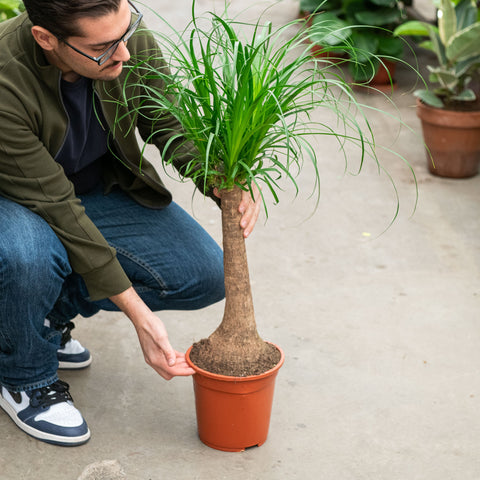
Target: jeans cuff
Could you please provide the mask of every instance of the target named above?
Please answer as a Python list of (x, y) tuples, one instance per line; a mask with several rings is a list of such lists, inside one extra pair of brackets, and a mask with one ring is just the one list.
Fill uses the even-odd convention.
[(28, 391), (40, 388), (45, 387), (54, 383), (58, 380), (58, 375), (56, 374), (44, 380), (24, 384), (22, 385), (12, 385), (0, 379), (0, 384), (8, 390), (12, 392)]

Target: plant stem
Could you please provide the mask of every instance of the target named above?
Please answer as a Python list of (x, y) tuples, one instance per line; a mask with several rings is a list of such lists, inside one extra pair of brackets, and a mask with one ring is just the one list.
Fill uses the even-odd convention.
[(263, 341), (257, 331), (249, 275), (245, 242), (240, 224), (241, 214), (238, 210), (243, 190), (236, 186), (230, 190), (223, 190), (221, 195), (225, 282), (225, 290), (226, 296), (224, 314), (222, 322), (209, 338), (195, 344), (191, 354), (192, 361), (199, 367), (214, 373), (221, 373), (236, 376), (242, 376), (259, 373), (267, 358), (271, 361), (273, 349), (276, 359), (262, 371), (273, 367), (278, 360), (278, 352), (275, 347)]
[(250, 282), (245, 240), (240, 225), (241, 213), (237, 210), (241, 200), (242, 190), (236, 186), (231, 190), (222, 190), (222, 225), (224, 260), (225, 288), (226, 293), (225, 308), (223, 320), (218, 329), (222, 334), (230, 337), (249, 338), (254, 338), (258, 337), (256, 326)]

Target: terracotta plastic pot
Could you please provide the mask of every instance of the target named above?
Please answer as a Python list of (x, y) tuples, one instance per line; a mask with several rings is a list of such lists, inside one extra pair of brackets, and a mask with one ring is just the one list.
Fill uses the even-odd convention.
[(218, 450), (234, 452), (242, 451), (250, 447), (262, 445), (266, 441), (269, 428), (276, 376), (284, 361), (284, 352), (277, 346), (281, 354), (281, 358), (278, 364), (272, 369), (260, 375), (244, 377), (236, 377), (214, 374), (199, 368), (190, 361), (191, 346), (186, 354), (187, 363), (197, 371), (193, 376), (198, 433), (201, 441), (208, 446)]
[(374, 86), (379, 85), (385, 85), (391, 89), (393, 84), (394, 88), (396, 85), (393, 79), (394, 79), (396, 68), (397, 63), (392, 61), (387, 60), (383, 60), (383, 63), (380, 63), (378, 70), (375, 75), (372, 79), (370, 83)]
[(430, 107), (417, 99), (417, 114), (421, 121), (424, 139), (427, 150), (427, 158), (429, 171), (433, 174), (444, 177), (455, 178), (467, 178), (477, 174), (480, 160), (480, 111), (454, 111)]

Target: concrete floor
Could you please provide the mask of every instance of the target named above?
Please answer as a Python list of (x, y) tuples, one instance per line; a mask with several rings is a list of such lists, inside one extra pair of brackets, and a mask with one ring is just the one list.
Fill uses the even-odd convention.
[[(143, 480), (184, 479), (467, 480), (480, 479), (480, 374), (480, 331), (478, 324), (480, 301), (480, 224), (478, 212), (480, 176), (466, 180), (439, 179), (427, 173), (425, 155), (412, 95), (414, 77), (407, 67), (398, 66), (398, 88), (393, 96), (398, 112), (380, 95), (357, 94), (361, 101), (400, 116), (407, 126), (398, 131), (396, 120), (371, 112), (379, 144), (390, 146), (411, 162), (417, 177), (420, 198), (414, 215), (415, 187), (408, 167), (385, 149), (378, 155), (394, 180), (400, 196), (400, 212), (395, 222), (385, 233), (397, 206), (393, 189), (386, 174), (379, 174), (371, 164), (358, 177), (343, 173), (343, 159), (333, 144), (319, 143), (322, 197), (318, 210), (311, 216), (315, 203), (307, 198), (313, 180), (308, 166), (298, 181), (304, 191), (295, 201), (291, 190), (283, 194), (279, 205), (270, 207), (268, 223), (260, 222), (247, 244), (258, 327), (263, 338), (282, 345), (287, 359), (278, 376), (269, 437), (265, 445), (240, 453), (225, 453), (205, 447), (197, 438), (192, 383), (190, 377), (164, 382), (143, 361), (133, 327), (122, 314), (101, 314), (89, 319), (78, 318), (76, 336), (91, 350), (95, 362), (85, 371), (61, 373), (61, 378), (70, 383), (74, 400), (88, 422), (93, 436), (87, 445), (70, 449), (51, 446), (26, 437), (4, 413), (0, 411), (0, 479), (5, 480), (34, 479), (38, 480), (115, 479)], [(159, 315), (167, 326), (173, 346), (186, 350), (191, 343), (209, 334), (221, 320), (222, 304), (196, 312), (164, 312)], [(198, 219), (220, 243), (220, 214), (211, 202), (198, 196), (191, 202), (192, 187), (167, 180), (178, 202)], [(152, 1), (148, 2), (179, 28), (187, 23), (190, 2)], [(294, 0), (284, 0), (269, 15), (277, 23), (295, 18), (298, 6)], [(232, 12), (248, 7), (252, 18), (273, 0), (232, 2)], [(202, 10), (221, 5), (221, 1), (198, 0)], [(354, 172), (356, 159), (354, 150), (349, 154)], [(421, 66), (427, 61), (423, 53), (419, 56)]]

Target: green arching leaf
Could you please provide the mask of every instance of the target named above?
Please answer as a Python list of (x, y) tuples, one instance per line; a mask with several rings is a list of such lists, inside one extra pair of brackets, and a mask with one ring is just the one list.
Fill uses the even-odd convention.
[[(246, 26), (231, 20), (215, 18), (214, 29), (198, 26), (204, 22), (194, 21), (194, 34), (185, 40), (179, 32), (159, 33), (163, 49), (171, 60), (172, 79), (168, 82), (168, 97), (161, 92), (148, 91), (136, 114), (152, 118), (159, 116), (159, 129), (149, 137), (151, 141), (159, 135), (173, 135), (162, 153), (165, 161), (175, 164), (175, 156), (170, 150), (180, 153), (182, 145), (181, 137), (161, 129), (161, 117), (167, 109), (184, 127), (185, 140), (195, 145), (196, 149), (186, 168), (196, 184), (210, 189), (213, 185), (226, 189), (237, 184), (249, 189), (252, 183), (264, 182), (277, 202), (280, 180), (286, 179), (295, 185), (295, 176), (305, 158), (311, 160), (315, 174), (315, 191), (318, 195), (319, 176), (314, 146), (309, 144), (312, 133), (336, 138), (341, 149), (350, 142), (359, 149), (359, 170), (369, 155), (376, 161), (375, 144), (368, 121), (344, 80), (330, 69), (327, 63), (312, 60), (305, 39), (312, 34), (309, 29), (301, 29), (292, 35), (292, 25), (285, 25), (274, 31), (271, 26), (252, 25), (254, 34), (245, 42), (235, 32), (234, 26)], [(370, 40), (365, 40), (361, 49), (352, 41), (349, 50), (353, 56), (371, 65), (378, 61), (368, 48)], [(338, 126), (333, 126), (308, 120), (310, 113), (319, 108), (326, 109), (338, 120)], [(141, 79), (156, 75), (146, 68), (137, 67)], [(142, 112), (142, 106), (153, 103), (157, 105)]]
[(456, 62), (480, 55), (480, 23), (477, 23), (458, 32), (451, 38), (446, 47), (446, 55), (449, 61)]
[(421, 101), (430, 106), (438, 108), (443, 108), (444, 104), (440, 98), (435, 95), (432, 91), (428, 90), (416, 90), (413, 94), (421, 100)]

